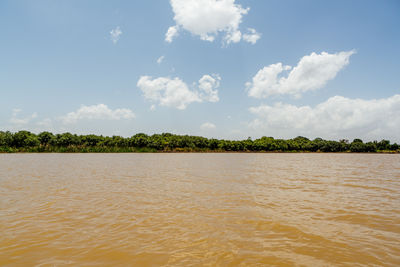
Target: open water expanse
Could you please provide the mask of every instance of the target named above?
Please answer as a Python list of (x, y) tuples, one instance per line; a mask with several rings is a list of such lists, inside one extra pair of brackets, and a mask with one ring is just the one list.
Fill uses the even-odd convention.
[(228, 266), (400, 266), (400, 155), (376, 154), (282, 154), (276, 153), (144, 154), (0, 154), (0, 266)]

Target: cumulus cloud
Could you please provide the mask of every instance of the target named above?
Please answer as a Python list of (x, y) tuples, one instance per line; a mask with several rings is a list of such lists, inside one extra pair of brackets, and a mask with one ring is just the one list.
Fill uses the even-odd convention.
[(157, 60), (157, 63), (160, 64), (161, 64), (164, 59), (164, 56), (160, 56)]
[(219, 101), (217, 88), (219, 87), (219, 81), (222, 79), (217, 75), (205, 75), (199, 80), (198, 89), (190, 89), (185, 82), (178, 78), (161, 77), (153, 79), (151, 76), (141, 76), (138, 81), (137, 85), (143, 93), (144, 98), (157, 103), (162, 106), (173, 107), (181, 110), (185, 109), (190, 104), (194, 102), (202, 102), (204, 101), (215, 102)]
[(271, 105), (263, 105), (249, 109), (257, 118), (250, 123), (250, 127), (271, 136), (279, 136), (287, 138), (299, 135), (312, 137), (335, 138), (350, 138), (361, 137), (369, 139), (379, 139), (384, 137), (392, 140), (399, 139), (398, 133), (400, 132), (400, 95), (395, 95), (389, 98), (368, 100), (358, 99), (351, 99), (341, 96), (334, 96), (314, 107), (306, 106), (296, 106), (288, 104), (278, 103)]
[(126, 120), (135, 118), (135, 114), (129, 109), (124, 108), (112, 110), (107, 105), (103, 104), (99, 104), (97, 105), (85, 106), (81, 106), (77, 111), (71, 112), (60, 118), (66, 124), (76, 123), (77, 121), (86, 119), (89, 120), (119, 120), (126, 119)]
[[(171, 5), (174, 13), (174, 18), (176, 25), (169, 28), (166, 34), (165, 40), (168, 42), (172, 42), (173, 38), (176, 37), (181, 29), (188, 31), (194, 35), (199, 36), (201, 40), (209, 41), (211, 42), (215, 40), (216, 36), (220, 33), (224, 34), (223, 39), (226, 44), (239, 42), (242, 38), (242, 34), (239, 28), (242, 21), (242, 17), (248, 13), (249, 8), (244, 8), (240, 5), (235, 3), (235, 0), (170, 0)], [(258, 39), (256, 36), (256, 31), (252, 32), (253, 28), (243, 39), (251, 43), (255, 43), (259, 39), (260, 35), (258, 33)], [(252, 37), (249, 35), (255, 35)]]
[(28, 116), (24, 117), (23, 118), (19, 117), (19, 113), (23, 111), (20, 109), (13, 109), (12, 111), (12, 115), (9, 121), (11, 124), (16, 125), (25, 125), (32, 121), (33, 119), (37, 118), (37, 114), (36, 112)]
[(261, 34), (256, 31), (256, 30), (252, 28), (248, 28), (248, 33), (244, 34), (243, 36), (243, 40), (252, 44), (254, 44), (261, 38)]
[(200, 126), (201, 131), (202, 130), (211, 130), (216, 128), (216, 127), (213, 123), (207, 122), (206, 122), (204, 123)]
[(113, 43), (116, 44), (119, 40), (122, 33), (122, 31), (121, 31), (119, 26), (115, 27), (117, 28), (111, 30), (110, 33), (110, 37)]
[(205, 100), (205, 101), (214, 102), (218, 102), (219, 100), (218, 94), (218, 90), (216, 90), (220, 85), (220, 81), (221, 79), (219, 75), (215, 75), (211, 76), (209, 75), (205, 75), (199, 80), (199, 84), (200, 94), (201, 98)]
[(171, 79), (167, 77), (162, 77), (154, 79), (149, 76), (141, 76), (137, 84), (137, 85), (142, 91), (145, 98), (152, 101), (157, 102), (162, 106), (172, 107), (176, 107), (178, 109), (185, 109), (187, 105), (193, 102), (202, 102), (197, 92), (189, 90), (188, 86), (183, 81), (178, 78)]
[[(266, 98), (273, 95), (280, 95), (284, 94), (293, 95), (296, 97), (300, 97), (303, 92), (320, 89), (325, 86), (328, 81), (334, 79), (339, 71), (349, 64), (349, 57), (355, 53), (354, 49), (350, 51), (345, 51), (333, 54), (323, 52), (320, 54), (312, 53), (301, 58), (297, 66), (293, 68), (290, 66), (284, 65), (281, 63), (272, 64), (263, 68), (252, 78), (252, 82), (246, 83), (249, 96), (256, 98)], [(286, 77), (279, 77), (283, 72), (291, 70)]]

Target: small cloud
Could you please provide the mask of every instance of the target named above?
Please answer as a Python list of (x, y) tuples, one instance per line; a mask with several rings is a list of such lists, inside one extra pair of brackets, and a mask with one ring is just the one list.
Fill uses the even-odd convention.
[(165, 57), (164, 56), (160, 56), (157, 60), (157, 63), (160, 64), (161, 64)]
[(202, 101), (197, 92), (189, 89), (186, 83), (181, 80), (182, 79), (176, 78), (172, 79), (168, 77), (161, 77), (153, 79), (149, 76), (141, 76), (137, 83), (137, 85), (143, 93), (145, 99), (147, 99), (157, 103), (162, 106), (173, 107), (181, 110), (186, 109), (187, 105), (194, 102), (200, 102)]
[(15, 116), (23, 110), (21, 109), (16, 108), (12, 110), (12, 112), (13, 116)]
[(121, 31), (119, 26), (115, 27), (117, 28), (111, 30), (110, 33), (110, 37), (113, 43), (115, 44), (119, 41), (120, 37), (120, 36), (122, 33), (122, 31)]
[(64, 124), (68, 124), (75, 123), (80, 120), (86, 119), (93, 120), (119, 120), (126, 119), (126, 120), (135, 118), (135, 115), (132, 110), (124, 108), (112, 110), (107, 105), (103, 104), (97, 104), (99, 105), (85, 106), (81, 106), (77, 111), (71, 112), (60, 118)]
[(206, 122), (204, 123), (200, 126), (201, 131), (202, 130), (212, 130), (216, 128), (215, 124), (208, 122)]
[(250, 44), (255, 44), (258, 40), (259, 39), (261, 38), (261, 34), (256, 31), (256, 30), (252, 28), (248, 28), (248, 32), (250, 32), (243, 35), (243, 39), (247, 42), (252, 43)]
[(220, 82), (221, 78), (218, 74), (215, 74), (211, 76), (209, 75), (203, 75), (203, 76), (199, 81), (199, 88), (201, 93), (202, 99), (212, 102), (218, 102), (219, 100), (218, 94), (218, 90), (215, 89), (220, 86)]
[(18, 115), (18, 114), (23, 111), (20, 109), (13, 109), (12, 112), (12, 116), (9, 121), (11, 124), (18, 125), (25, 125), (27, 124), (34, 119), (37, 118), (37, 113), (35, 112), (29, 116), (23, 118), (19, 118)]
[(171, 43), (174, 37), (178, 35), (178, 27), (176, 26), (170, 26), (165, 36), (165, 41), (169, 43)]
[(46, 128), (50, 128), (52, 125), (52, 120), (49, 118), (45, 118), (47, 119), (44, 119), (36, 123), (39, 126)]
[(143, 93), (144, 98), (159, 104), (161, 106), (171, 107), (184, 110), (190, 103), (207, 101), (212, 102), (219, 102), (218, 89), (221, 78), (216, 74), (214, 75), (205, 75), (199, 80), (198, 85), (194, 83), (193, 87), (198, 87), (198, 89), (190, 89), (188, 85), (178, 77), (172, 79), (168, 77), (153, 78), (149, 76), (141, 76), (137, 83), (137, 86)]

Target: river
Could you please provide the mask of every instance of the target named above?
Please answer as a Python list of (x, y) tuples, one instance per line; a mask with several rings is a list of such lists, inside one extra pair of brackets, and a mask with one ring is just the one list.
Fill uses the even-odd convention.
[(272, 153), (224, 153), (122, 154), (0, 154), (0, 266), (7, 266), (275, 266), (400, 266), (400, 155), (376, 154)]

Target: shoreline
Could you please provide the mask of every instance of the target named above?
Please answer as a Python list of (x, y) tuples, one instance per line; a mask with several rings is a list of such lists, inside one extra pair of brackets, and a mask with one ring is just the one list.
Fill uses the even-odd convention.
[(119, 152), (115, 151), (91, 151), (79, 152), (67, 151), (63, 152), (55, 151), (14, 151), (12, 152), (0, 152), (0, 154), (400, 154), (400, 151), (388, 151), (366, 152), (356, 152), (346, 151), (334, 152), (312, 151), (123, 151)]
[(365, 143), (360, 139), (355, 139), (351, 142), (345, 138), (338, 141), (332, 140), (325, 140), (321, 138), (316, 138), (312, 140), (302, 136), (298, 136), (291, 139), (277, 139), (265, 136), (254, 140), (250, 137), (242, 140), (232, 140), (209, 138), (200, 136), (182, 135), (167, 133), (149, 135), (142, 133), (138, 133), (130, 137), (94, 135), (95, 134), (83, 135), (79, 135), (70, 133), (54, 134), (50, 132), (42, 132), (38, 134), (23, 130), (15, 133), (0, 131), (0, 153), (27, 153), (25, 152), (38, 153), (147, 153), (151, 152), (156, 153), (392, 153), (400, 153), (400, 145), (384, 139), (380, 141), (369, 141)]

